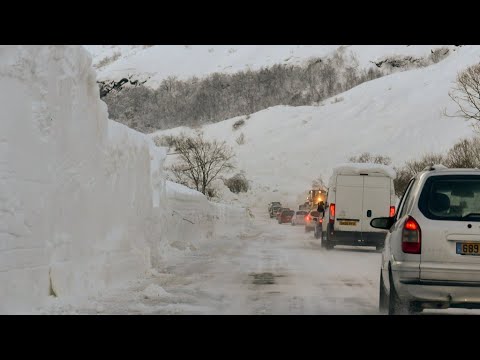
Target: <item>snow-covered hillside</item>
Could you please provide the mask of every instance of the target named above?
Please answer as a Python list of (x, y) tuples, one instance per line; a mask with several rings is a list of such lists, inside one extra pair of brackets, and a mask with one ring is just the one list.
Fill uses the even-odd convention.
[[(447, 118), (441, 115), (445, 107), (450, 113), (457, 110), (448, 95), (457, 73), (466, 67), (480, 61), (480, 46), (465, 46), (459, 48), (443, 61), (425, 68), (397, 73), (365, 83), (333, 98), (316, 107), (309, 106), (299, 107), (276, 106), (250, 115), (250, 119), (245, 119), (245, 125), (237, 130), (232, 129), (233, 122), (246, 117), (239, 117), (202, 127), (207, 137), (224, 139), (236, 150), (239, 169), (245, 170), (247, 178), (252, 181), (253, 190), (246, 201), (264, 208), (269, 201), (281, 200), (293, 207), (297, 205), (298, 195), (310, 186), (312, 180), (320, 175), (327, 180), (334, 165), (347, 161), (349, 157), (366, 151), (390, 156), (396, 165), (430, 151), (444, 151), (454, 144), (458, 139), (473, 134), (469, 123), (459, 118)], [(189, 128), (175, 128), (150, 135), (177, 134), (182, 131), (191, 132)], [(238, 145), (235, 141), (243, 132), (246, 144)]]
[(359, 66), (363, 69), (374, 65), (370, 62), (380, 60), (387, 56), (400, 55), (418, 57), (427, 57), (433, 49), (441, 47), (440, 45), (293, 45), (158, 45), (151, 46), (145, 45), (85, 45), (86, 49), (93, 55), (95, 65), (98, 70), (98, 81), (113, 80), (117, 81), (132, 76), (132, 79), (147, 80), (146, 85), (156, 88), (162, 80), (170, 76), (176, 76), (183, 79), (194, 76), (200, 77), (215, 72), (222, 72), (231, 73), (248, 69), (255, 69), (276, 64), (299, 64), (312, 57), (322, 57), (330, 54), (340, 48), (355, 54), (359, 61)]

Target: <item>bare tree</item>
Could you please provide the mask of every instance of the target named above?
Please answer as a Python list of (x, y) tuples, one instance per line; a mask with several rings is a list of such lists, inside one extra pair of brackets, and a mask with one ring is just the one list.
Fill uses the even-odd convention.
[(246, 192), (249, 190), (249, 183), (244, 174), (243, 173), (239, 173), (228, 179), (224, 180), (224, 184), (229, 188), (231, 192), (235, 193)]
[(406, 162), (405, 166), (406, 170), (410, 173), (412, 177), (419, 172), (423, 171), (427, 166), (432, 166), (432, 165), (445, 163), (445, 156), (441, 154), (433, 153), (427, 153), (419, 160), (415, 160)]
[(353, 156), (349, 158), (349, 162), (356, 163), (373, 163), (377, 164), (390, 165), (391, 163), (391, 158), (387, 156), (379, 155), (373, 155), (368, 152), (365, 152), (357, 156)]
[(448, 114), (444, 110), (444, 115), (449, 116), (459, 116), (469, 120), (473, 120), (480, 121), (480, 64), (476, 64), (467, 68), (467, 69), (458, 74), (453, 90), (449, 92), (449, 97), (458, 105), (458, 111), (453, 115)]
[(446, 161), (445, 157), (441, 154), (432, 153), (428, 153), (418, 160), (407, 161), (403, 167), (399, 169), (395, 168), (396, 173), (396, 177), (394, 180), (394, 186), (396, 195), (400, 197), (404, 192), (409, 181), (413, 177), (418, 173), (424, 170), (428, 166), (445, 163)]
[(453, 168), (471, 168), (480, 167), (480, 138), (474, 138), (472, 139), (464, 139), (455, 144), (449, 151), (446, 158), (446, 166)]
[(234, 168), (232, 161), (234, 157), (233, 150), (227, 146), (225, 142), (219, 142), (215, 140), (211, 142), (206, 140), (200, 131), (192, 137), (182, 134), (172, 139), (172, 147), (178, 156), (178, 161), (173, 165), (168, 168), (174, 177), (175, 181), (197, 190), (206, 195), (208, 194), (210, 183), (224, 173)]

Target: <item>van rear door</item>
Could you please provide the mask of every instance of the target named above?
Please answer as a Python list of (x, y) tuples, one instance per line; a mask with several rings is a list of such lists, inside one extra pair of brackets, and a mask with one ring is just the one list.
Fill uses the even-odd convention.
[(363, 197), (363, 207), (361, 217), (361, 232), (385, 232), (384, 230), (372, 228), (370, 225), (370, 221), (374, 218), (379, 217), (388, 217), (389, 215), (391, 203), (391, 181), (390, 177), (370, 175), (361, 176), (364, 182)]
[(336, 180), (335, 201), (336, 212), (335, 219), (335, 231), (361, 231), (361, 222), (363, 199), (363, 176), (353, 175), (338, 175)]

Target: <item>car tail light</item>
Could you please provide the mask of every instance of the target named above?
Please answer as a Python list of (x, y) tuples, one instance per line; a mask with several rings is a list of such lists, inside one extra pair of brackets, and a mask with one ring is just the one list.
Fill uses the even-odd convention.
[(404, 253), (419, 254), (421, 253), (421, 230), (419, 225), (413, 217), (409, 216), (406, 221), (403, 228), (402, 235), (402, 250)]
[(329, 207), (329, 221), (330, 223), (334, 223), (335, 219), (335, 204), (333, 203), (331, 203)]
[(390, 217), (394, 217), (395, 213), (395, 206), (390, 206), (390, 211), (389, 215)]
[(310, 215), (307, 215), (306, 218), (307, 221), (310, 221), (311, 218)]
[(323, 223), (323, 218), (320, 218), (319, 221), (319, 223)]

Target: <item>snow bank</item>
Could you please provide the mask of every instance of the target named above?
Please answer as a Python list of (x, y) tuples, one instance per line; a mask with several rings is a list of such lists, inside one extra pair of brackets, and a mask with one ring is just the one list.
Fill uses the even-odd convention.
[(0, 293), (2, 297), (0, 312), (28, 311), (32, 306), (41, 304), (49, 295), (58, 296), (81, 294), (94, 294), (103, 289), (140, 275), (150, 267), (148, 236), (144, 226), (148, 218), (152, 216), (152, 187), (150, 173), (150, 140), (132, 130), (108, 120), (106, 105), (99, 98), (99, 92), (89, 54), (79, 46), (1, 46), (0, 51), (0, 90), (3, 111), (0, 116), (1, 151), (0, 166)]
[(148, 299), (168, 299), (172, 297), (172, 295), (164, 290), (162, 287), (155, 284), (150, 284), (143, 292), (144, 297)]
[[(170, 221), (163, 164), (165, 157), (165, 149), (157, 148), (149, 138), (127, 127), (108, 120), (107, 107), (99, 98), (99, 90), (89, 54), (79, 46), (0, 46), (0, 96), (2, 103), (0, 124), (0, 313), (25, 313), (48, 302), (52, 295), (60, 298), (95, 295), (106, 289), (144, 275), (162, 255), (162, 244), (168, 237), (175, 238), (175, 221)], [(168, 197), (183, 198), (184, 203), (198, 202), (194, 209), (201, 209), (206, 199), (172, 190)], [(214, 233), (216, 224), (214, 220), (210, 225), (201, 229)], [(213, 211), (207, 206), (204, 215), (214, 216), (222, 211)], [(187, 237), (194, 237), (201, 232), (192, 230)]]
[(169, 220), (164, 234), (165, 240), (162, 246), (165, 252), (169, 251), (164, 247), (168, 245), (179, 250), (194, 250), (210, 240), (216, 238), (232, 233), (241, 233), (250, 225), (247, 209), (231, 205), (209, 202), (207, 198), (201, 193), (176, 183), (166, 181), (168, 214)]

